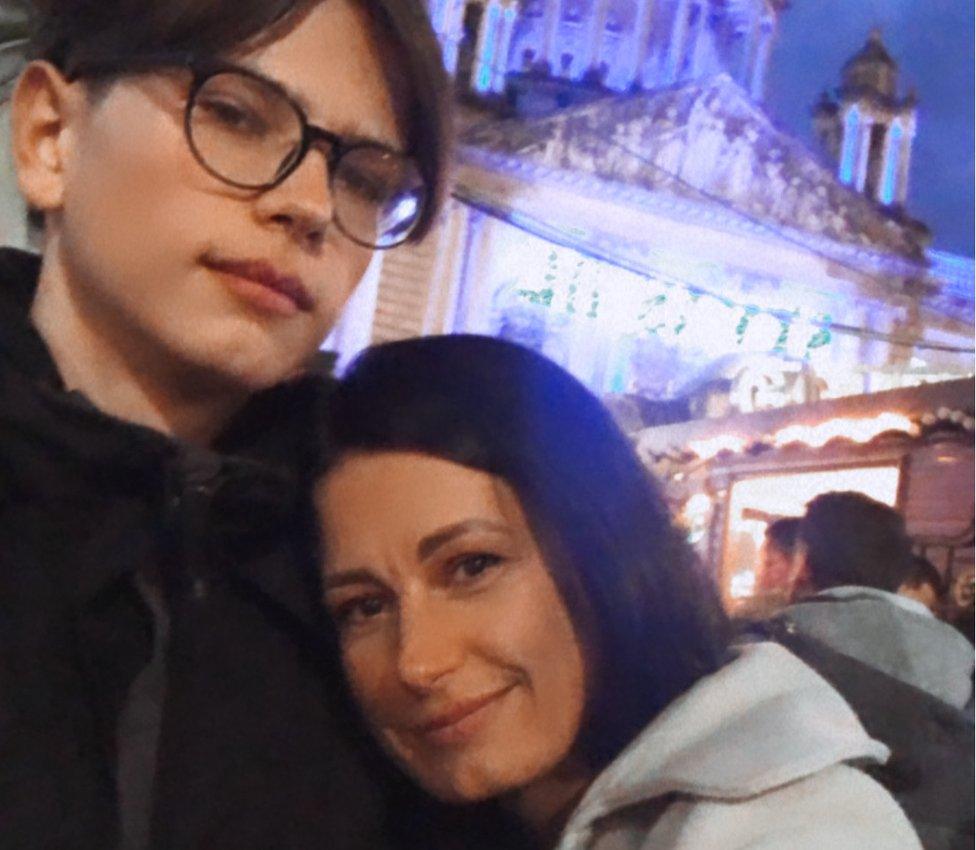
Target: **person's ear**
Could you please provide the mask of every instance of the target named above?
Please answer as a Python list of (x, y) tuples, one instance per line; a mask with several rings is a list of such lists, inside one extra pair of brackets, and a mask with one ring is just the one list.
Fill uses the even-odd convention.
[(15, 87), (11, 101), (11, 123), (12, 147), (19, 187), (29, 207), (44, 213), (59, 209), (63, 201), (65, 167), (71, 136), (71, 119), (75, 113), (79, 97), (85, 96), (79, 85), (68, 82), (58, 68), (45, 61), (33, 61), (23, 71)]
[(807, 554), (807, 546), (801, 541), (797, 541), (793, 550), (788, 577), (786, 584), (791, 598), (794, 597), (797, 592), (808, 580)]

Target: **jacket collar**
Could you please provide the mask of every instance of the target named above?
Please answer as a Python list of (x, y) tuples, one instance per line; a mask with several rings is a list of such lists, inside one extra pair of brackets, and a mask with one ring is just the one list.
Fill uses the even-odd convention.
[(801, 634), (816, 640), (829, 648), (961, 709), (970, 701), (973, 692), (972, 681), (974, 661), (972, 644), (953, 626), (935, 617), (919, 602), (877, 589), (860, 586), (841, 586), (804, 598), (781, 612), (776, 618)]
[(3, 332), (0, 336), (0, 351), (19, 370), (36, 382), (41, 382), (53, 388), (64, 388), (57, 368), (46, 346), (28, 318), (35, 293), (41, 262), (39, 255), (13, 248), (2, 248), (0, 252), (0, 326)]
[(176, 453), (179, 444), (158, 432), (112, 417), (95, 408), (82, 393), (67, 391), (50, 351), (30, 320), (30, 311), (35, 295), (42, 260), (35, 254), (12, 248), (0, 249), (0, 362), (5, 401), (0, 420), (44, 443), (60, 456), (82, 460), (89, 465), (99, 465), (100, 478), (159, 470), (160, 465)]
[[(293, 569), (272, 568), (264, 559), (247, 557), (250, 542), (295, 532), (294, 519), (301, 501), (301, 475), (310, 468), (315, 436), (311, 421), (318, 397), (330, 389), (321, 379), (305, 378), (283, 384), (255, 397), (216, 442), (213, 451), (192, 447), (154, 430), (107, 415), (93, 406), (82, 394), (66, 391), (54, 360), (29, 317), (41, 264), (38, 255), (15, 249), (0, 249), (0, 386), (4, 400), (0, 410), (0, 435), (26, 436), (47, 446), (52, 457), (60, 457), (77, 469), (88, 469), (100, 488), (113, 482), (129, 488), (141, 480), (156, 488), (161, 502), (186, 486), (202, 470), (213, 476), (216, 514), (222, 521), (219, 532), (224, 542), (236, 541), (242, 556), (228, 565), (247, 583), (305, 625), (317, 625), (319, 619), (309, 578), (298, 565)], [(107, 579), (93, 576), (89, 594)]]
[(885, 746), (867, 735), (853, 711), (836, 691), (814, 671), (778, 644), (760, 643), (739, 648), (737, 658), (716, 673), (698, 682), (692, 689), (670, 704), (592, 784), (566, 827), (565, 835), (586, 833), (595, 821), (619, 809), (672, 794), (727, 800), (742, 800), (810, 775), (832, 765), (851, 760), (885, 761), (889, 753)]
[(837, 601), (855, 600), (878, 601), (893, 605), (904, 610), (928, 619), (935, 619), (934, 615), (931, 610), (918, 600), (872, 587), (853, 585), (845, 585), (831, 588), (821, 591), (814, 596), (800, 601), (803, 603), (826, 600)]

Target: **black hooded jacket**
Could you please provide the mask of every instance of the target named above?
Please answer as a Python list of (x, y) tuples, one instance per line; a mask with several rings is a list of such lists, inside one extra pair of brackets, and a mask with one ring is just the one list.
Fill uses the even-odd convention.
[(64, 388), (48, 351), (28, 320), (39, 260), (29, 253), (0, 251), (0, 845), (6, 850), (108, 850), (118, 846), (120, 738), (119, 720), (134, 680), (150, 663), (159, 626), (136, 582), (159, 588), (167, 612), (168, 636), (150, 846), (155, 850), (327, 850), (380, 850), (388, 846), (380, 793), (357, 726), (347, 711), (324, 622), (298, 487), (284, 469), (302, 463), (297, 426), (307, 420), (309, 381), (281, 387), (257, 398), (213, 452), (194, 450), (151, 430), (109, 417)]

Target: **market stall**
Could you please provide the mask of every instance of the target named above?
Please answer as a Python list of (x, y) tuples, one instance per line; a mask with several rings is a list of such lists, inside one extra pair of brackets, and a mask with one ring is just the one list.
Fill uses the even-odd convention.
[(725, 601), (732, 611), (752, 596), (758, 552), (767, 524), (779, 517), (801, 515), (807, 501), (823, 492), (854, 489), (901, 510), (917, 547), (949, 578), (973, 567), (974, 465), (974, 380), (966, 379), (711, 419), (703, 419), (645, 429), (634, 436), (640, 456), (665, 484), (668, 499), (707, 563), (713, 567)]

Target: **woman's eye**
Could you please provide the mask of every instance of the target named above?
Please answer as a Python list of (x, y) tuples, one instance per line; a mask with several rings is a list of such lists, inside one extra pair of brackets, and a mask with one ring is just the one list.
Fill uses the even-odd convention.
[(493, 567), (498, 565), (503, 561), (500, 556), (488, 553), (476, 553), (469, 555), (462, 556), (451, 562), (451, 571), (454, 578), (459, 581), (467, 581), (481, 577)]
[(339, 626), (352, 626), (364, 624), (381, 616), (387, 610), (387, 602), (384, 598), (377, 596), (371, 596), (348, 600), (334, 608), (332, 615)]

